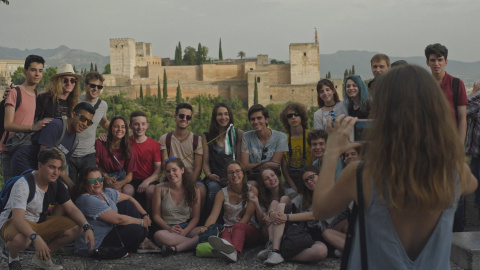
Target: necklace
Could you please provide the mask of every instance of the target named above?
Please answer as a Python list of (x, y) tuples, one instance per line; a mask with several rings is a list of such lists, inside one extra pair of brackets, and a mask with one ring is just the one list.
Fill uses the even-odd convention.
[(175, 135), (175, 134), (174, 132), (173, 136), (176, 136), (174, 137), (178, 139), (177, 140), (181, 143), (190, 136), (190, 132), (188, 132), (188, 134), (184, 137), (181, 139)]
[(325, 104), (324, 107), (331, 108), (329, 107), (333, 107), (337, 104), (335, 104), (328, 106)]

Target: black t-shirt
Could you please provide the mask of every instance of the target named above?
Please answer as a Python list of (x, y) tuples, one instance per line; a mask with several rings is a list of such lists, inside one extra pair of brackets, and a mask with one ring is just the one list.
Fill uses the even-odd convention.
[(70, 114), (68, 102), (67, 100), (59, 99), (58, 102), (53, 100), (50, 96), (45, 93), (43, 93), (37, 96), (35, 116), (35, 120), (40, 120), (44, 118), (54, 118), (65, 117), (69, 118)]

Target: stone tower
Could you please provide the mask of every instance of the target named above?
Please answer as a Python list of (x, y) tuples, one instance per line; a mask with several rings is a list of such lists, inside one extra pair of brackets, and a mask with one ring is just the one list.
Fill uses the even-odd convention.
[(317, 83), (320, 78), (320, 70), (319, 47), (319, 43), (292, 43), (289, 47), (290, 70), (291, 80), (291, 84), (294, 85)]
[(115, 76), (125, 76), (128, 78), (132, 79), (134, 75), (134, 69), (136, 65), (136, 44), (134, 39), (130, 38), (121, 38), (117, 39), (110, 39), (110, 58), (111, 74)]

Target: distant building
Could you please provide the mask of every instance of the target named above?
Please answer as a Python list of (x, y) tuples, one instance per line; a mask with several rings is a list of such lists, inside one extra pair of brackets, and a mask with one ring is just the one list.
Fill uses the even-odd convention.
[[(289, 64), (270, 64), (268, 55), (262, 54), (252, 59), (231, 59), (198, 65), (169, 66), (170, 59), (152, 56), (152, 43), (136, 42), (131, 38), (122, 38), (118, 39), (110, 39), (110, 60), (111, 74), (106, 76), (106, 94), (116, 94), (122, 91), (127, 92), (128, 97), (135, 98), (139, 96), (140, 85), (142, 85), (144, 95), (157, 95), (157, 80), (160, 79), (160, 85), (163, 86), (163, 74), (165, 69), (167, 75), (168, 89), (168, 98), (175, 98), (177, 84), (180, 83), (183, 97), (195, 97), (201, 94), (219, 95), (228, 98), (238, 98), (250, 106), (253, 104), (255, 79), (257, 83), (260, 104), (283, 103), (290, 101), (301, 102), (308, 106), (317, 106), (316, 85), (320, 78), (320, 65), (318, 40), (314, 43), (292, 43), (289, 47)], [(341, 80), (334, 80), (338, 91), (341, 96)]]
[(1, 87), (3, 91), (5, 87), (11, 83), (11, 77), (13, 74), (18, 68), (19, 67), (23, 67), (24, 65), (24, 60), (8, 60), (0, 59), (0, 89)]

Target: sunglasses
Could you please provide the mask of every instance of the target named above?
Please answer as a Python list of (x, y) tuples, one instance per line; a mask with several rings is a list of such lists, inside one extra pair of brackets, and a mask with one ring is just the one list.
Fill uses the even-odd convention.
[(182, 119), (187, 119), (185, 120), (189, 121), (193, 118), (192, 117), (191, 115), (180, 114), (176, 115), (181, 119), (184, 120)]
[(72, 84), (74, 84), (78, 81), (74, 78), (69, 78), (71, 79), (65, 78), (64, 77), (63, 83), (66, 84), (69, 82)]
[(163, 162), (168, 163), (170, 161), (172, 161), (176, 159), (178, 157), (174, 156), (171, 158), (164, 159), (166, 160)]
[(309, 181), (313, 181), (313, 180), (315, 176), (316, 175), (318, 174), (312, 174), (305, 179), (303, 179), (303, 180), (305, 184)]
[(329, 116), (332, 116), (332, 119), (331, 117), (332, 121), (335, 121), (336, 117), (334, 111), (333, 110), (329, 112)]
[(103, 89), (103, 85), (98, 85), (90, 83), (88, 84), (90, 88), (94, 89), (97, 88), (98, 90), (102, 90)]
[(290, 113), (286, 115), (286, 116), (288, 119), (293, 118), (293, 116), (298, 117), (301, 115), (297, 112), (294, 113)]
[(95, 184), (96, 182), (101, 183), (104, 181), (104, 177), (99, 177), (97, 178), (88, 178), (89, 183), (91, 184)]
[(77, 114), (79, 117), (80, 122), (83, 122), (87, 124), (87, 126), (91, 126), (93, 123), (93, 121), (89, 119), (85, 116), (81, 114)]
[(268, 148), (264, 148), (262, 152), (261, 160), (265, 160), (266, 158), (266, 154), (268, 150)]

